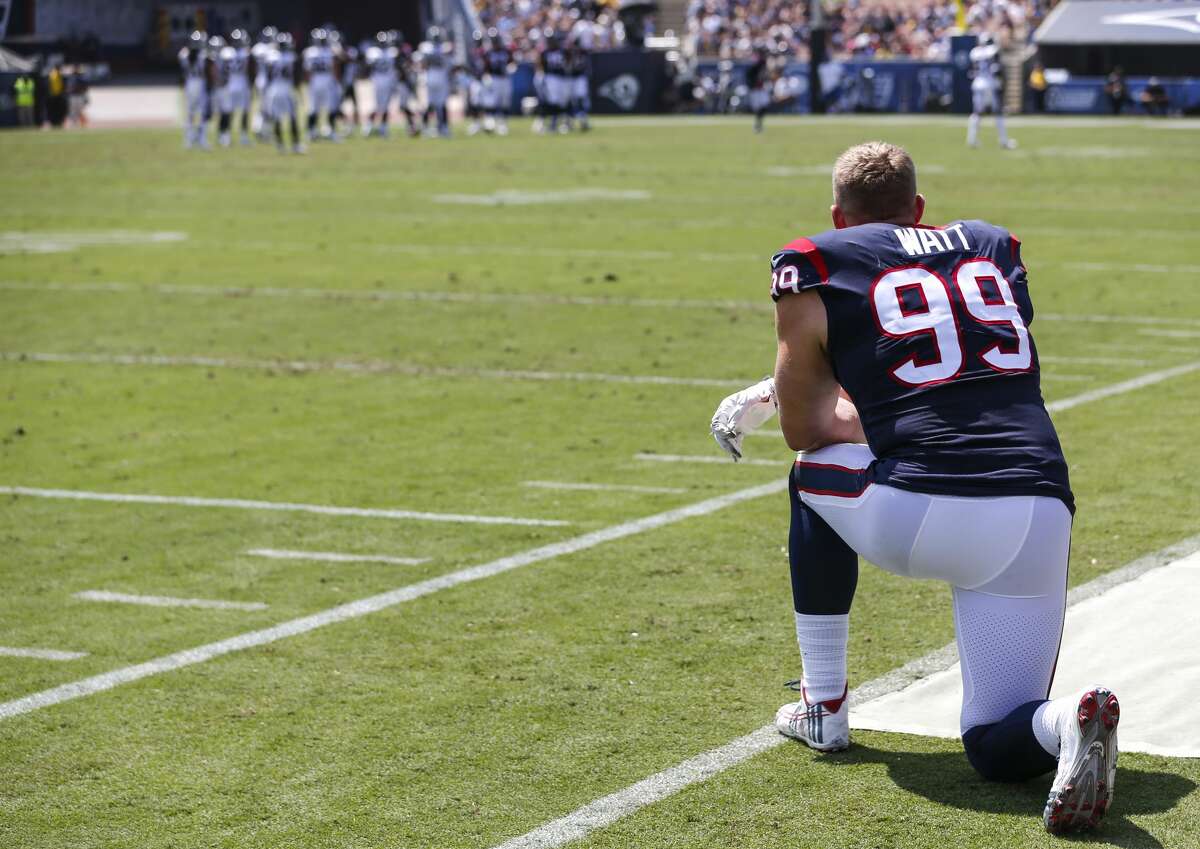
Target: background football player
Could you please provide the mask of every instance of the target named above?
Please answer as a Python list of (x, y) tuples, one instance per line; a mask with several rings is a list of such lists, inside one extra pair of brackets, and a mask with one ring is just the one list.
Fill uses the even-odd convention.
[(373, 90), (374, 104), (369, 126), (363, 128), (363, 136), (377, 135), (386, 138), (389, 134), (389, 127), (391, 104), (396, 97), (400, 83), (398, 66), (399, 52), (391, 32), (381, 31), (376, 34), (375, 42), (368, 47), (363, 56)]
[(266, 93), (268, 78), (266, 56), (275, 49), (275, 41), (278, 31), (274, 26), (263, 26), (258, 39), (251, 49), (251, 57), (254, 64), (254, 86), (258, 107), (253, 119), (253, 130), (260, 142), (266, 140), (271, 120), (269, 114)]
[[(426, 135), (438, 135), (447, 139), (450, 135), (447, 105), (451, 89), (451, 59), (452, 45), (444, 39), (441, 28), (434, 26), (427, 31), (427, 38), (418, 48), (416, 59), (420, 70), (425, 91), (425, 107), (422, 123)], [(436, 132), (433, 126), (432, 120), (436, 120)]]
[(979, 44), (969, 52), (972, 96), (972, 112), (968, 120), (968, 144), (972, 147), (978, 147), (978, 133), (982, 115), (990, 112), (995, 118), (1000, 145), (1006, 149), (1016, 148), (1016, 142), (1007, 136), (1003, 108), (999, 94), (1003, 87), (1003, 69), (998, 48), (990, 34), (980, 35)]
[(567, 48), (567, 74), (569, 91), (568, 104), (568, 121), (572, 120), (577, 121), (581, 130), (586, 132), (589, 128), (590, 98), (589, 87), (590, 65), (590, 51), (572, 35)]
[(471, 45), (467, 51), (464, 63), (453, 67), (453, 87), (465, 96), (465, 114), (468, 120), (467, 135), (474, 135), (479, 132), (484, 114), (484, 55), (486, 50), (484, 32), (477, 30), (472, 34)]
[(341, 96), (337, 111), (344, 116), (343, 109), (348, 100), (351, 105), (351, 126), (356, 128), (361, 125), (361, 115), (357, 97), (356, 83), (361, 73), (360, 52), (354, 44), (342, 44), (340, 38), (334, 48), (339, 52), (341, 63), (340, 77), (341, 87)]
[(213, 79), (212, 63), (205, 32), (197, 30), (190, 34), (188, 44), (181, 49), (178, 55), (183, 81), (186, 115), (184, 131), (184, 148), (198, 147), (207, 150), (209, 146), (206, 131), (206, 122), (210, 114), (209, 96)]
[(309, 46), (303, 51), (303, 67), (308, 87), (308, 105), (307, 132), (310, 142), (318, 139), (320, 118), (323, 114), (328, 123), (328, 130), (320, 137), (339, 140), (337, 122), (342, 91), (337, 78), (337, 61), (327, 29), (319, 27), (311, 30)]
[(511, 107), (512, 95), (512, 75), (515, 70), (512, 52), (501, 37), (499, 32), (495, 27), (487, 31), (483, 58), (484, 70), (483, 89), (482, 96), (487, 117), (485, 121), (485, 129), (494, 129), (500, 136), (508, 133), (507, 116)]
[(235, 29), (230, 35), (229, 43), (221, 46), (216, 54), (217, 100), (219, 116), (218, 138), (221, 145), (228, 147), (231, 142), (232, 119), (235, 112), (240, 113), (240, 140), (243, 145), (250, 144), (249, 121), (251, 98), (249, 79), (251, 61), (249, 36), (243, 29)]
[(543, 75), (543, 84), (545, 99), (545, 112), (548, 117), (548, 128), (550, 132), (567, 132), (569, 128), (565, 122), (560, 125), (560, 119), (565, 116), (570, 94), (566, 53), (561, 46), (558, 32), (550, 27), (544, 33), (544, 46), (539, 57), (539, 66)]
[(748, 106), (754, 117), (754, 133), (761, 133), (763, 129), (763, 122), (771, 102), (771, 74), (766, 50), (760, 47), (755, 51), (754, 62), (747, 70), (746, 75)]
[(274, 48), (265, 55), (268, 79), (266, 94), (268, 109), (273, 125), (277, 149), (282, 153), (286, 150), (283, 132), (283, 125), (285, 121), (289, 124), (291, 149), (293, 153), (304, 153), (299, 131), (295, 87), (297, 59), (291, 33), (282, 32), (277, 34)]

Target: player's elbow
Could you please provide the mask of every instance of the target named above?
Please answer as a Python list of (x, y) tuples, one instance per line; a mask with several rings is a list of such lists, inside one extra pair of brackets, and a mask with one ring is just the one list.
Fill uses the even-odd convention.
[(788, 448), (794, 451), (810, 451), (815, 450), (827, 443), (822, 434), (808, 422), (791, 420), (781, 416), (780, 425)]

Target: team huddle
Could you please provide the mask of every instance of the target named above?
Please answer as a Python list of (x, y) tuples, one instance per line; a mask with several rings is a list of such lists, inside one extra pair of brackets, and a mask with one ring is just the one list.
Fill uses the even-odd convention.
[[(463, 62), (440, 28), (431, 26), (415, 51), (396, 30), (378, 32), (373, 40), (356, 46), (346, 43), (334, 27), (312, 29), (307, 46), (299, 50), (291, 34), (267, 26), (254, 44), (246, 30), (236, 29), (227, 38), (195, 31), (179, 54), (186, 103), (185, 148), (209, 149), (208, 125), (215, 115), (218, 145), (231, 147), (236, 124), (241, 145), (273, 140), (280, 151), (304, 152), (304, 141), (340, 141), (358, 128), (364, 137), (388, 138), (394, 110), (403, 116), (408, 136), (450, 137), (449, 103), (455, 92), (462, 97), (469, 133), (508, 134), (508, 116), (515, 110), (513, 77), (518, 67), (512, 49), (495, 29), (476, 34)], [(533, 88), (536, 100), (534, 132), (566, 132), (574, 128), (588, 130), (590, 44), (548, 28), (541, 36)], [(368, 111), (360, 111), (357, 82), (367, 80), (373, 100)], [(302, 136), (300, 125), (301, 103), (306, 107), (306, 128)]]

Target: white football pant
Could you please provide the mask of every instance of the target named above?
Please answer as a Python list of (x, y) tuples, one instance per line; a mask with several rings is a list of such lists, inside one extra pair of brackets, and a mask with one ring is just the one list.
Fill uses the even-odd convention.
[[(961, 730), (998, 721), (1026, 702), (1048, 698), (1063, 628), (1072, 515), (1061, 499), (1043, 496), (963, 497), (919, 493), (871, 483), (856, 497), (800, 492), (800, 497), (858, 554), (886, 571), (905, 577), (943, 580), (952, 585), (954, 615), (963, 682)], [(866, 445), (842, 444), (799, 454), (798, 462), (829, 464), (850, 469), (865, 469), (875, 459)]]

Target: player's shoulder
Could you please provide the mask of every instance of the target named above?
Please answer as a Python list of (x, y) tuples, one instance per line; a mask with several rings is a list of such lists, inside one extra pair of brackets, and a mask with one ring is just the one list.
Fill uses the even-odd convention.
[(1020, 250), (1021, 242), (1013, 232), (1005, 227), (982, 219), (965, 219), (948, 223), (941, 230), (951, 230), (957, 228), (965, 234), (971, 250), (979, 254), (1002, 259), (1008, 259), (1020, 266)]
[(798, 293), (827, 283), (829, 279), (828, 253), (833, 244), (829, 235), (838, 231), (828, 231), (820, 234), (792, 239), (771, 256), (771, 298), (777, 301), (784, 295)]

